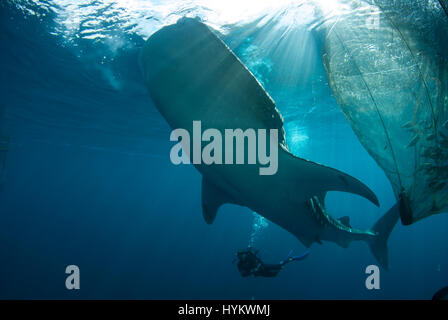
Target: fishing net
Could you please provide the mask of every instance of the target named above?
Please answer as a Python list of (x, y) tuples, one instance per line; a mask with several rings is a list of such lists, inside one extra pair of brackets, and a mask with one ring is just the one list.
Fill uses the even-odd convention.
[(384, 171), (392, 184), (395, 195), (405, 209), (401, 211), (402, 224), (411, 224), (427, 216), (448, 211), (448, 113), (448, 29), (447, 0), (407, 1), (374, 0), (366, 1), (343, 1), (341, 13), (333, 16), (325, 22), (325, 37), (322, 56), (330, 86), (339, 105), (361, 142)]

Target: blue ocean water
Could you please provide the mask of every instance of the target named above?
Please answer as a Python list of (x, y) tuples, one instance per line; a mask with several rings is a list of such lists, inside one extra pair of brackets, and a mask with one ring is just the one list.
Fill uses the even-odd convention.
[[(49, 298), (228, 299), (427, 299), (448, 283), (448, 252), (446, 248), (447, 214), (435, 215), (407, 227), (397, 224), (389, 239), (390, 271), (381, 271), (381, 290), (367, 290), (365, 268), (376, 262), (365, 243), (353, 242), (347, 250), (332, 243), (314, 244), (307, 259), (287, 266), (276, 278), (242, 278), (233, 262), (237, 250), (252, 245), (260, 250), (263, 259), (270, 262), (280, 261), (292, 250), (298, 254), (306, 250), (298, 240), (279, 227), (261, 219), (247, 208), (225, 205), (212, 226), (204, 223), (201, 211), (201, 175), (191, 166), (174, 166), (170, 160), (170, 128), (152, 104), (143, 84), (138, 64), (138, 54), (148, 36), (161, 27), (184, 15), (200, 15), (219, 31), (223, 40), (251, 70), (275, 101), (285, 120), (286, 137), (291, 151), (297, 155), (341, 170), (361, 180), (375, 192), (382, 204), (379, 209), (360, 197), (332, 192), (327, 199), (328, 211), (336, 217), (349, 215), (353, 226), (368, 228), (396, 202), (392, 189), (385, 175), (360, 143), (336, 103), (328, 84), (321, 58), (322, 37), (305, 2), (286, 6), (270, 16), (254, 10), (254, 19), (242, 22), (231, 8), (214, 7), (214, 11), (193, 3), (178, 1), (127, 2), (113, 1), (83, 1), (73, 4), (62, 1), (3, 1), (0, 5), (0, 136), (10, 138), (0, 182), (0, 298)], [(81, 290), (70, 291), (65, 288), (65, 267), (72, 264), (79, 266), (81, 273)], [(250, 17), (246, 9), (241, 16)]]

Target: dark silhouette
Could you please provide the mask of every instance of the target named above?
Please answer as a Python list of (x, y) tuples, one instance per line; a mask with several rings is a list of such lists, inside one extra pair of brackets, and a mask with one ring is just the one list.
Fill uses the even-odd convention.
[(448, 300), (448, 287), (444, 287), (435, 293), (432, 299), (433, 300)]
[(303, 254), (299, 256), (292, 256), (292, 250), (286, 260), (282, 261), (277, 264), (267, 264), (262, 261), (257, 255), (259, 251), (252, 248), (249, 248), (245, 250), (240, 250), (237, 254), (237, 266), (240, 273), (244, 278), (251, 275), (265, 277), (276, 277), (285, 264), (295, 261), (301, 260), (307, 257), (310, 252), (308, 251)]

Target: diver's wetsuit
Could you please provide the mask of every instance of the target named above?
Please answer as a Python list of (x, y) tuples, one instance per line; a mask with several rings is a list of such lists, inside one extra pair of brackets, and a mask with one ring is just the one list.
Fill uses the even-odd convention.
[(308, 251), (304, 254), (300, 256), (291, 257), (291, 252), (286, 260), (281, 262), (277, 264), (265, 264), (257, 255), (258, 251), (254, 251), (252, 248), (238, 252), (237, 255), (238, 261), (237, 266), (240, 273), (244, 278), (251, 275), (257, 276), (268, 277), (275, 277), (283, 267), (286, 264), (290, 262), (304, 259), (309, 253)]

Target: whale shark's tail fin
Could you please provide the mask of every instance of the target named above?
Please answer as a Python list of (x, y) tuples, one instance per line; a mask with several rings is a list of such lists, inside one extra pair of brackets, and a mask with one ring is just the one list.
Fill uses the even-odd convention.
[(376, 236), (368, 242), (370, 248), (373, 254), (381, 266), (387, 270), (388, 270), (389, 266), (388, 250), (387, 241), (391, 232), (396, 224), (398, 220), (400, 215), (399, 210), (399, 204), (395, 204), (392, 208), (381, 217), (375, 224), (372, 229)]

